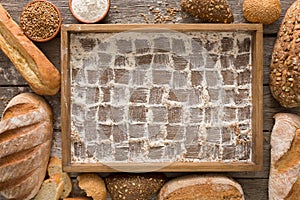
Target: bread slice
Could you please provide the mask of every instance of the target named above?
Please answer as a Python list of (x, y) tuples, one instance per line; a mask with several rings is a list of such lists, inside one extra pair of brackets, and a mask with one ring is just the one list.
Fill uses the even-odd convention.
[(64, 198), (68, 197), (70, 193), (72, 190), (72, 183), (70, 178), (68, 174), (62, 171), (62, 162), (59, 158), (55, 157), (51, 157), (48, 166), (48, 174), (49, 176), (53, 176), (55, 174), (61, 174), (62, 179), (64, 183), (63, 193), (62, 194), (60, 198)]
[(62, 194), (64, 186), (64, 183), (62, 179), (61, 174), (57, 173), (58, 174), (53, 174), (50, 178), (44, 181), (38, 193), (34, 199), (37, 200), (58, 200)]
[(244, 196), (243, 191), (240, 185), (236, 182), (231, 179), (224, 176), (209, 176), (191, 175), (182, 177), (176, 178), (168, 182), (164, 185), (160, 191), (158, 196), (158, 200), (195, 200), (193, 199), (202, 200), (222, 200), (226, 199), (235, 200), (244, 200)]
[(87, 195), (93, 198), (93, 200), (106, 200), (107, 192), (106, 187), (104, 181), (101, 177), (96, 174), (82, 174), (77, 177), (79, 187), (85, 191)]
[(72, 198), (65, 198), (62, 200), (93, 200), (91, 198), (85, 197), (76, 197)]

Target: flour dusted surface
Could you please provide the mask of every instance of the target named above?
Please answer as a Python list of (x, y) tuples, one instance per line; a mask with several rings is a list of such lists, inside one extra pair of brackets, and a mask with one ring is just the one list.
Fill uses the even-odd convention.
[(70, 45), (71, 106), (72, 136), (71, 149), (72, 163), (96, 163), (117, 162), (121, 163), (168, 162), (182, 161), (187, 162), (231, 162), (235, 161), (246, 162), (251, 160), (252, 148), (252, 128), (251, 55), (251, 34), (244, 32), (190, 32), (185, 34), (177, 32), (152, 30), (154, 31), (145, 31), (125, 32), (116, 34), (102, 33), (72, 33)]

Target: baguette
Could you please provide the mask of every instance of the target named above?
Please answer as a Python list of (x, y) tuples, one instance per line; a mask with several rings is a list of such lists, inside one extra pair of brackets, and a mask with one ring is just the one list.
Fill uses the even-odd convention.
[(27, 38), (23, 33), (21, 29), (13, 20), (0, 3), (0, 48), (7, 56), (15, 66), (19, 72), (27, 82), (34, 92), (40, 95), (54, 95), (59, 91), (60, 87), (60, 75), (58, 71), (55, 67), (40, 50), (36, 47), (34, 43)]
[(243, 191), (240, 185), (236, 182), (226, 177), (222, 176), (208, 176), (190, 175), (185, 176), (173, 179), (165, 184), (161, 189), (158, 196), (158, 200), (180, 200), (178, 199), (192, 200), (197, 199), (202, 200), (221, 200), (225, 199), (236, 200), (244, 200), (244, 196)]
[(300, 0), (296, 0), (287, 11), (280, 27), (275, 43), (272, 54), (272, 58), (270, 68), (270, 89), (274, 98), (284, 107), (289, 108), (300, 106), (300, 85), (299, 64), (300, 60), (299, 56), (300, 50), (299, 46), (300, 28), (299, 22), (300, 8)]
[(59, 158), (55, 157), (51, 157), (48, 166), (48, 174), (50, 177), (56, 174), (60, 174), (62, 178), (64, 184), (63, 191), (60, 198), (63, 198), (61, 199), (68, 197), (72, 189), (72, 183), (70, 178), (68, 174), (62, 171), (62, 162)]
[(299, 199), (300, 191), (300, 117), (296, 115), (292, 114), (283, 113), (279, 113), (274, 116), (275, 122), (272, 132), (271, 139), (271, 162), (269, 180), (269, 200), (289, 199), (290, 200)]
[(24, 93), (15, 97), (10, 101), (5, 109), (0, 122), (0, 195), (1, 195), (8, 199), (20, 199), (25, 200), (33, 198), (37, 193), (45, 177), (47, 166), (49, 159), (52, 142), (52, 114), (50, 106), (40, 97), (31, 93)]

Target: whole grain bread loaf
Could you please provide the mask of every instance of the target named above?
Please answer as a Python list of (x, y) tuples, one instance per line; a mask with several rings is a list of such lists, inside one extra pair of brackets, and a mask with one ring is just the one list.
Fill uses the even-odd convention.
[(300, 59), (299, 55), (300, 51), (300, 24), (300, 0), (296, 0), (287, 11), (282, 23), (276, 39), (272, 55), (272, 59), (270, 67), (270, 88), (273, 95), (276, 100), (283, 106), (289, 108), (300, 106), (300, 73), (299, 75), (300, 67)]
[(161, 189), (158, 196), (158, 200), (177, 200), (181, 199), (188, 200), (222, 200), (226, 199), (235, 200), (244, 200), (244, 196), (243, 191), (241, 187), (238, 183), (227, 177), (223, 176), (212, 176), (190, 175), (186, 175), (188, 176), (179, 177), (171, 180), (166, 183)]
[(34, 92), (40, 95), (54, 95), (59, 91), (60, 87), (60, 75), (58, 71), (55, 67), (41, 51), (36, 47), (34, 43), (25, 36), (20, 27), (16, 24), (8, 13), (0, 3), (0, 48), (7, 56), (15, 66), (16, 68), (30, 86)]
[(192, 16), (198, 18), (204, 22), (223, 23), (231, 23), (235, 20), (234, 19), (232, 12), (228, 3), (227, 0), (181, 0), (181, 6), (182, 10), (186, 12)]
[(133, 199), (146, 200), (150, 198), (157, 192), (158, 192), (165, 182), (166, 178), (163, 174), (159, 173), (155, 173), (133, 174), (121, 173), (119, 174), (112, 174), (105, 178), (106, 185), (109, 192), (111, 196), (112, 200), (127, 199)]
[(15, 97), (10, 101), (5, 109), (0, 122), (0, 195), (1, 195), (8, 199), (20, 199), (24, 200), (33, 198), (37, 193), (45, 177), (47, 166), (49, 159), (52, 141), (52, 134), (53, 130), (52, 125), (52, 112), (50, 107), (43, 98), (31, 93), (23, 93)]
[(271, 139), (271, 162), (269, 180), (269, 199), (272, 200), (286, 199), (289, 200), (295, 200), (300, 198), (300, 132), (300, 118), (298, 115), (285, 113), (279, 113), (274, 116), (275, 122), (272, 132)]

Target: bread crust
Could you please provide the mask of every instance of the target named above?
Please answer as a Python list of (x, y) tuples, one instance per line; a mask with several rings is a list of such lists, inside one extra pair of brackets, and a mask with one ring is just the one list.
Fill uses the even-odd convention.
[(257, 23), (270, 24), (274, 22), (279, 19), (280, 15), (281, 7), (280, 0), (244, 0), (243, 7), (243, 12), (246, 19), (250, 22)]
[(0, 195), (1, 195), (8, 199), (20, 199), (24, 200), (33, 198), (38, 191), (44, 179), (49, 159), (52, 142), (53, 122), (51, 109), (44, 99), (32, 93), (23, 93), (13, 98), (8, 104), (4, 111), (0, 125), (0, 146), (3, 151), (0, 152), (0, 157), (2, 161), (0, 163)]
[(280, 27), (275, 43), (272, 54), (272, 58), (270, 68), (270, 89), (273, 96), (283, 107), (290, 108), (300, 106), (300, 77), (299, 72), (300, 68), (299, 64), (300, 60), (299, 56), (300, 50), (299, 40), (300, 34), (300, 28), (299, 24), (300, 20), (299, 16), (300, 12), (300, 0), (296, 0), (287, 11), (285, 16)]
[(60, 74), (53, 64), (49, 61), (47, 57), (36, 47), (34, 43), (29, 40), (23, 33), (21, 29), (13, 20), (0, 3), (0, 47), (2, 50), (12, 62), (16, 68), (23, 77), (28, 83), (34, 92), (40, 95), (54, 95), (59, 91), (60, 87)]
[(228, 3), (227, 0), (181, 0), (181, 6), (182, 10), (190, 14), (191, 16), (196, 17), (200, 19), (204, 22), (223, 23), (231, 23), (235, 20), (234, 19), (232, 12)]
[(275, 122), (272, 132), (271, 139), (271, 162), (269, 180), (269, 200), (290, 199), (298, 199), (300, 192), (299, 184), (300, 180), (300, 117), (294, 114), (283, 113), (279, 113), (274, 116)]
[(68, 174), (62, 171), (62, 160), (57, 157), (51, 157), (48, 166), (48, 174), (50, 177), (57, 173), (60, 174), (64, 183), (63, 191), (60, 197), (62, 199), (68, 197), (72, 189), (72, 183), (70, 178)]
[[(218, 199), (216, 195), (216, 197), (211, 196), (214, 190), (218, 190), (218, 195), (223, 194), (228, 198), (232, 199), (236, 199), (244, 200), (244, 196), (243, 191), (240, 185), (236, 182), (231, 179), (224, 176), (214, 176), (206, 175), (208, 176), (192, 175), (186, 175), (188, 176), (179, 177), (171, 180), (164, 185), (161, 189), (158, 196), (158, 200), (162, 200), (183, 199), (186, 197), (186, 191), (190, 194), (189, 199), (197, 199), (195, 198), (204, 199)], [(197, 188), (203, 190), (199, 193), (196, 192)], [(194, 193), (190, 193), (189, 191), (194, 191)], [(205, 190), (202, 189), (205, 185)], [(231, 186), (231, 191), (228, 190)]]

